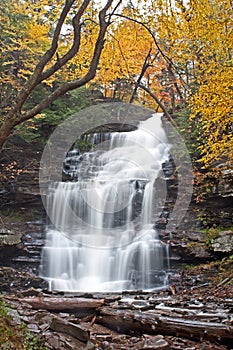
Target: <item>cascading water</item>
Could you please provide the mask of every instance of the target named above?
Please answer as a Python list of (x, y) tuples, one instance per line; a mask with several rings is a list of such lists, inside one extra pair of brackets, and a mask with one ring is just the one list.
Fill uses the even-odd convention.
[[(169, 149), (159, 113), (145, 121), (141, 122), (137, 130), (111, 134), (109, 140), (96, 147), (96, 149), (82, 156), (82, 160), (73, 172), (78, 181), (74, 182), (62, 182), (56, 183), (50, 188), (49, 203), (52, 209), (51, 220), (54, 226), (48, 230), (46, 244), (42, 252), (41, 275), (50, 282), (51, 290), (74, 291), (117, 291), (139, 289), (153, 289), (160, 288), (167, 282), (167, 275), (165, 271), (168, 267), (168, 246), (160, 240), (157, 233), (153, 228), (154, 221), (161, 211), (164, 198), (157, 198), (156, 180), (161, 173), (162, 165), (169, 157)], [(160, 188), (159, 193), (167, 193)]]

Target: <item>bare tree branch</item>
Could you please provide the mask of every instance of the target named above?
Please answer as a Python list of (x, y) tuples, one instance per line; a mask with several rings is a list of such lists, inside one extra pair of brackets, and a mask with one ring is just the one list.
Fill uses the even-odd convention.
[(179, 96), (181, 102), (185, 103), (185, 100), (181, 91), (177, 83), (175, 75), (172, 69), (172, 68), (171, 64), (168, 64), (168, 73), (171, 80), (177, 92), (177, 93)]
[(186, 84), (185, 82), (177, 71), (177, 68), (173, 62), (163, 51), (157, 41), (154, 33), (149, 27), (146, 23), (140, 21), (125, 15), (119, 14), (114, 14), (114, 15), (131, 21), (140, 25), (146, 29), (148, 31), (152, 38), (154, 42), (156, 47), (164, 59), (170, 66), (174, 68), (174, 69), (177, 73), (183, 85), (186, 86)]
[(168, 112), (166, 108), (162, 102), (160, 101), (156, 95), (152, 93), (152, 91), (148, 88), (141, 84), (137, 84), (139, 88), (143, 89), (145, 91), (152, 97), (162, 110), (164, 114), (171, 123), (175, 128), (178, 128), (177, 124), (175, 122), (172, 117)]
[(158, 50), (162, 56), (166, 61), (171, 63), (173, 66), (173, 63), (170, 58), (166, 55), (164, 53), (161, 49), (152, 30), (150, 29), (146, 23), (140, 21), (125, 15), (119, 14), (114, 14), (114, 15), (131, 21), (140, 25), (146, 29), (148, 31), (152, 38)]
[(75, 0), (66, 0), (66, 2), (58, 21), (57, 25), (55, 29), (50, 49), (44, 54), (35, 68), (33, 74), (25, 85), (19, 93), (15, 106), (12, 109), (12, 115), (17, 111), (21, 110), (22, 107), (26, 99), (27, 99), (31, 92), (39, 82), (40, 76), (44, 68), (54, 55), (56, 51), (58, 46), (58, 42), (61, 31), (61, 29), (70, 10)]
[(90, 0), (85, 0), (82, 4), (79, 10), (75, 16), (73, 17), (72, 22), (74, 33), (73, 38), (73, 42), (72, 46), (68, 52), (62, 57), (51, 67), (49, 69), (42, 73), (41, 77), (38, 81), (38, 84), (42, 81), (46, 80), (62, 67), (71, 59), (76, 55), (79, 49), (80, 45), (81, 29), (80, 20), (83, 14), (90, 2)]
[(150, 64), (149, 62), (149, 58), (151, 58), (151, 47), (145, 59), (142, 67), (141, 72), (137, 80), (131, 96), (129, 102), (129, 103), (133, 103), (134, 100), (136, 95), (137, 90), (145, 73), (147, 69), (151, 64), (157, 57), (159, 54), (159, 50), (154, 57), (152, 62)]
[[(83, 14), (90, 2), (90, 0), (85, 0), (81, 6), (78, 12), (74, 17), (72, 21), (72, 23), (74, 30), (73, 44), (71, 48), (67, 53), (67, 54), (60, 58), (59, 59), (53, 66), (43, 73), (39, 82), (37, 83), (39, 83), (44, 80), (45, 80), (51, 76), (62, 67), (71, 59), (76, 55), (79, 49), (80, 44), (81, 30), (81, 26), (80, 21)], [(111, 5), (113, 1), (111, 0), (107, 2), (107, 3), (103, 9), (104, 17), (105, 17), (107, 11)], [(119, 1), (114, 10), (115, 11), (119, 5), (122, 1), (123, 0)], [(112, 16), (112, 14), (109, 15)]]

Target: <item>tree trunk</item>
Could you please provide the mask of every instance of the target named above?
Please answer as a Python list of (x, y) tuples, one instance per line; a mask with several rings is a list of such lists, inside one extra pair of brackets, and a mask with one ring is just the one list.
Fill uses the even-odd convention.
[[(72, 80), (64, 83), (60, 86), (37, 105), (28, 110), (24, 109), (26, 101), (30, 96), (33, 90), (40, 84), (58, 71), (70, 60), (76, 55), (79, 50), (82, 32), (81, 27), (81, 19), (91, 0), (83, 0), (80, 5), (76, 13), (72, 18), (73, 34), (73, 41), (71, 46), (63, 56), (59, 59), (59, 63), (52, 63), (52, 59), (57, 52), (61, 30), (66, 18), (72, 9), (72, 5), (77, 1), (72, 0), (70, 1), (66, 1), (56, 25), (50, 48), (44, 54), (36, 66), (31, 76), (25, 84), (20, 90), (12, 106), (7, 106), (9, 112), (4, 114), (5, 115), (5, 119), (0, 127), (0, 150), (2, 149), (5, 142), (10, 135), (14, 127), (32, 118), (38, 114), (66, 92), (77, 88), (83, 86), (95, 77), (96, 72), (104, 45), (106, 32), (108, 27), (111, 23), (111, 17), (122, 1), (120, 0), (111, 14), (106, 15), (111, 6), (113, 1), (114, 0), (108, 0), (103, 8), (99, 12), (99, 27), (98, 36), (94, 45), (94, 49), (92, 57), (90, 61), (89, 68), (83, 77), (75, 78)], [(46, 67), (50, 61), (51, 67), (46, 70)]]
[(13, 118), (12, 117), (4, 121), (0, 127), (0, 151), (2, 150), (5, 143), (8, 137), (10, 136), (15, 125), (17, 124)]
[(83, 309), (94, 309), (99, 307), (103, 305), (105, 300), (101, 299), (93, 299), (81, 298), (71, 297), (73, 298), (63, 297), (58, 298), (56, 297), (31, 297), (29, 298), (20, 298), (17, 300), (21, 303), (26, 303), (30, 305), (34, 309), (42, 309), (50, 311), (73, 311)]

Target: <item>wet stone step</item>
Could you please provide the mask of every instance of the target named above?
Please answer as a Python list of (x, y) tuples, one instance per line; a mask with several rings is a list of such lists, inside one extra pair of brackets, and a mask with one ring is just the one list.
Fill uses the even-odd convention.
[(33, 245), (31, 242), (24, 242), (24, 244), (27, 248), (28, 250), (33, 249), (42, 249), (40, 248), (44, 246), (44, 242), (42, 241), (35, 241), (34, 243), (33, 241)]
[(35, 250), (32, 248), (26, 252), (30, 255), (40, 255), (41, 249), (39, 250)]
[(40, 256), (32, 256), (34, 257), (26, 256), (19, 256), (12, 259), (13, 262), (30, 263), (40, 263)]

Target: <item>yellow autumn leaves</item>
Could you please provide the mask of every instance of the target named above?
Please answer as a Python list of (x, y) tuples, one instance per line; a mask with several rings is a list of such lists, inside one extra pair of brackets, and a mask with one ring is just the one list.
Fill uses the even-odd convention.
[(204, 143), (200, 146), (203, 155), (202, 160), (206, 165), (214, 162), (219, 159), (227, 160), (231, 163), (233, 159), (233, 67), (224, 67), (216, 72), (206, 77), (205, 83), (202, 83), (198, 91), (194, 96), (191, 102), (193, 112), (192, 117), (198, 119), (202, 125), (202, 130), (206, 139)]
[[(229, 0), (190, 0), (189, 2), (183, 1), (174, 1), (172, 5), (165, 1), (158, 1), (160, 7), (155, 17), (151, 19), (151, 26), (157, 29), (157, 39), (164, 56), (170, 60), (180, 88), (191, 110), (191, 119), (195, 121), (200, 133), (197, 142), (200, 146), (202, 157), (200, 161), (204, 167), (220, 161), (227, 161), (230, 166), (233, 162), (233, 3)], [(154, 13), (157, 2), (153, 4)]]
[[(203, 155), (201, 162), (206, 165), (212, 164), (219, 160), (226, 161), (232, 166), (233, 160), (233, 57), (233, 11), (231, 1), (206, 1), (200, 1), (207, 7), (203, 8), (202, 20), (198, 27), (197, 33), (200, 46), (198, 69), (198, 88), (190, 100), (190, 105), (192, 109), (192, 118), (197, 120), (201, 125), (202, 135), (199, 137), (204, 139), (200, 147)], [(202, 15), (199, 12), (195, 21)]]
[[(211, 0), (169, 1), (163, 0), (153, 1), (139, 0), (135, 2), (129, 2), (118, 10), (112, 18), (105, 41), (105, 45), (94, 81), (107, 97), (118, 97), (128, 102), (147, 56), (147, 66), (141, 81), (170, 111), (180, 105), (191, 108), (191, 118), (196, 121), (201, 132), (199, 141), (203, 157), (201, 163), (208, 165), (221, 158), (228, 159), (230, 164), (233, 159), (232, 149), (233, 145), (232, 127), (233, 119), (233, 11), (231, 0)], [(0, 29), (1, 46), (0, 53), (1, 104), (8, 112), (17, 90), (29, 79), (40, 58), (50, 46), (55, 27), (65, 2), (64, 0), (21, 1), (1, 0)], [(84, 75), (89, 69), (99, 28), (98, 20), (99, 4), (91, 1), (82, 19), (80, 48), (76, 56), (69, 60), (66, 65), (43, 83), (52, 88), (64, 81), (71, 81)], [(73, 13), (66, 20), (60, 35), (56, 52), (49, 65), (59, 64), (59, 58), (63, 57), (72, 43), (71, 21)], [(147, 106), (155, 108), (157, 104), (145, 91), (139, 89), (134, 103), (142, 103)], [(83, 1), (76, 1), (77, 9)]]

